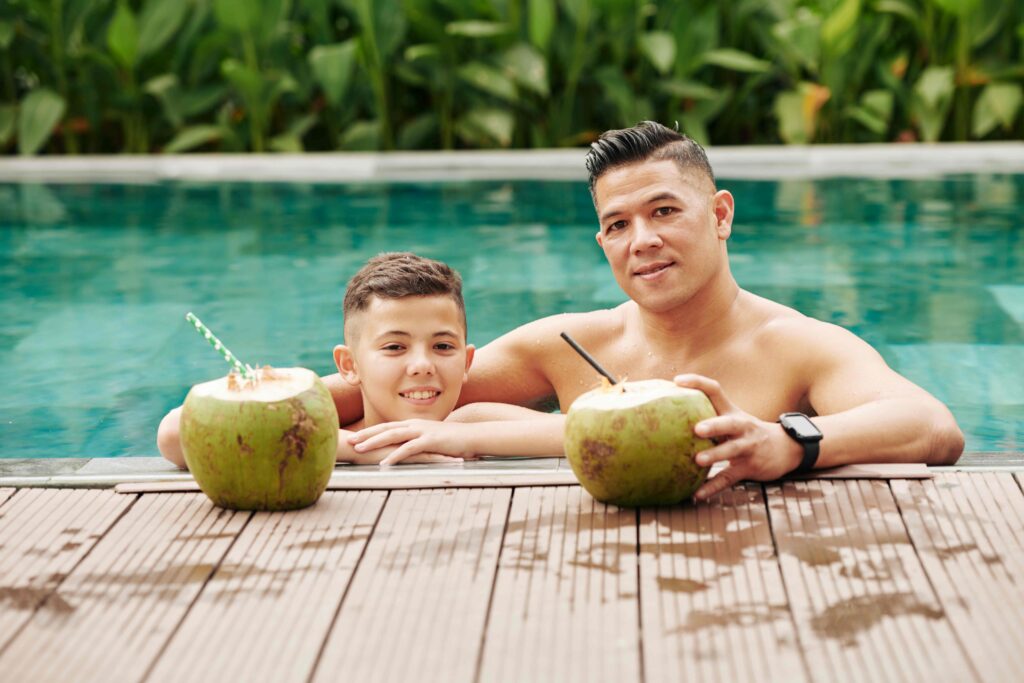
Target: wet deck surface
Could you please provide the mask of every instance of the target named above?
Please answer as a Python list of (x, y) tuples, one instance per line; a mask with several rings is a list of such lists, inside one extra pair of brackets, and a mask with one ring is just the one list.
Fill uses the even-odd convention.
[(289, 514), (220, 511), (199, 493), (121, 494), (108, 490), (0, 488), (0, 679), (15, 681), (241, 680), (246, 681), (652, 681), (1017, 680), (1024, 663), (1024, 500), (1019, 472), (944, 472), (929, 480), (823, 480), (737, 487), (708, 505), (628, 511), (598, 504), (576, 485), (327, 492), (315, 507)]

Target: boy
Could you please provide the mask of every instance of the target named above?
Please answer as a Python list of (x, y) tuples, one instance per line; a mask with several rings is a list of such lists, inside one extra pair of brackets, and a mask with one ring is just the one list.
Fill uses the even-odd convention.
[[(563, 417), (503, 404), (475, 404), (452, 414), (473, 359), (474, 347), (468, 344), (465, 310), (459, 274), (445, 264), (408, 253), (384, 253), (370, 259), (349, 282), (344, 299), (344, 335), (347, 343), (334, 348), (334, 359), (342, 379), (362, 392), (363, 418), (341, 430), (336, 460), (361, 464), (459, 461), (480, 455), (550, 455), (562, 452)], [(178, 438), (179, 407), (164, 417), (158, 431), (158, 446), (163, 456), (180, 467), (186, 467)]]

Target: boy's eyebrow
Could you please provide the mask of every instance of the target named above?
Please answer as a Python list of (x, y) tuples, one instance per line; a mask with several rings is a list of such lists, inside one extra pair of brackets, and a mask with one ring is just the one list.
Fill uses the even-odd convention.
[[(390, 330), (381, 333), (376, 337), (379, 338), (389, 336), (398, 336), (409, 337), (413, 336), (409, 332), (400, 330)], [(459, 333), (455, 331), (446, 329), (433, 333), (432, 337), (440, 337), (447, 336), (458, 337)]]

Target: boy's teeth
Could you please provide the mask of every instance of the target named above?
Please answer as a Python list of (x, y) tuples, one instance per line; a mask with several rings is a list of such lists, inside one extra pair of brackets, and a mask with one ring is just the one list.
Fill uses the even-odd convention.
[(408, 392), (405, 394), (407, 398), (418, 400), (422, 400), (429, 399), (435, 396), (437, 392), (427, 391), (416, 391), (412, 392)]

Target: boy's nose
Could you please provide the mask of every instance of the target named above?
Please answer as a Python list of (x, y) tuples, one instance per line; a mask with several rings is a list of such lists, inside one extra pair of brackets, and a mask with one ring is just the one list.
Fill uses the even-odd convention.
[(422, 353), (418, 353), (411, 358), (407, 368), (407, 374), (412, 376), (424, 374), (434, 374), (434, 365), (427, 355)]

